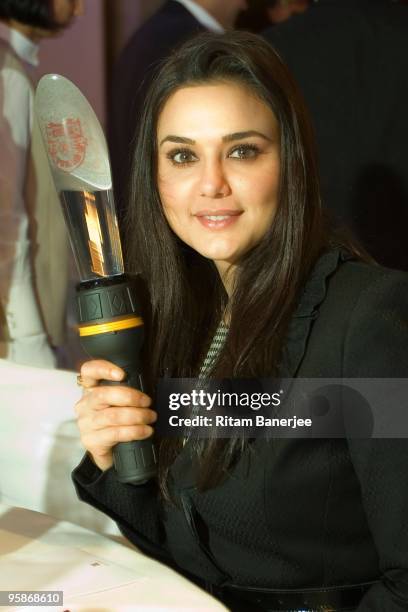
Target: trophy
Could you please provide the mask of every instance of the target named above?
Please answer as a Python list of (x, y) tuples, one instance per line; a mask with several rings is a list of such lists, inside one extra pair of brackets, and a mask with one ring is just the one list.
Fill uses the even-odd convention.
[[(142, 369), (140, 356), (143, 339), (143, 324), (135, 281), (124, 273), (123, 258), (113, 195), (110, 165), (106, 141), (100, 124), (91, 106), (76, 86), (64, 77), (55, 74), (44, 76), (39, 82), (35, 96), (35, 109), (54, 181), (60, 200), (81, 282), (77, 288), (78, 326), (81, 344), (87, 354), (94, 359), (106, 359), (121, 367), (126, 373), (126, 382), (100, 381), (102, 385), (125, 384), (143, 390)], [(143, 484), (156, 474), (157, 461), (152, 437), (143, 440), (120, 443), (113, 448), (114, 467), (121, 483)]]

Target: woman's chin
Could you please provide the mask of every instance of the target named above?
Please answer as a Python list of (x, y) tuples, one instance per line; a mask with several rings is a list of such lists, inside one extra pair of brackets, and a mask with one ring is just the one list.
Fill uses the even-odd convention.
[(216, 265), (220, 264), (225, 266), (233, 264), (238, 258), (236, 252), (214, 251), (206, 250), (201, 252), (202, 256), (213, 261)]
[(231, 263), (235, 262), (238, 258), (240, 253), (240, 249), (236, 245), (215, 243), (212, 244), (207, 241), (206, 243), (191, 245), (192, 247), (204, 257), (212, 260), (215, 262), (222, 262)]

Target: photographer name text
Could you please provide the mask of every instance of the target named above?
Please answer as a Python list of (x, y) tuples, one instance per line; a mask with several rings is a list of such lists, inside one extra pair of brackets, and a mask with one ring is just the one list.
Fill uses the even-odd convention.
[(295, 416), (287, 418), (268, 418), (258, 414), (250, 417), (236, 417), (221, 415), (211, 416), (201, 415), (197, 415), (193, 417), (181, 417), (177, 415), (171, 415), (169, 418), (169, 425), (172, 427), (204, 428), (217, 427), (282, 427), (294, 429), (301, 427), (312, 427), (312, 419), (308, 419), (298, 418)]

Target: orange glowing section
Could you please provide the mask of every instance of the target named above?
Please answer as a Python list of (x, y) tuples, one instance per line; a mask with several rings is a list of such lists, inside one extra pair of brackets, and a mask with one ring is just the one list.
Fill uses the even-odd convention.
[(84, 191), (85, 209), (85, 217), (89, 238), (88, 243), (91, 260), (91, 268), (94, 273), (102, 276), (106, 276), (105, 269), (103, 251), (103, 241), (96, 202), (94, 193)]

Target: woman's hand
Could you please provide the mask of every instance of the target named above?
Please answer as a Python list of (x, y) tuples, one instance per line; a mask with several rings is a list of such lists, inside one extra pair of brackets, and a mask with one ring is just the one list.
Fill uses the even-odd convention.
[(75, 409), (82, 443), (91, 456), (96, 465), (102, 470), (108, 470), (113, 465), (112, 447), (121, 442), (125, 442), (147, 438), (154, 432), (150, 424), (155, 422), (157, 418), (156, 412), (149, 408), (151, 404), (151, 398), (139, 390), (124, 386), (117, 385), (111, 386), (97, 386), (100, 380), (121, 381), (125, 374), (122, 369), (105, 360), (93, 360), (84, 363), (80, 371), (84, 393), (82, 399), (76, 404)]

